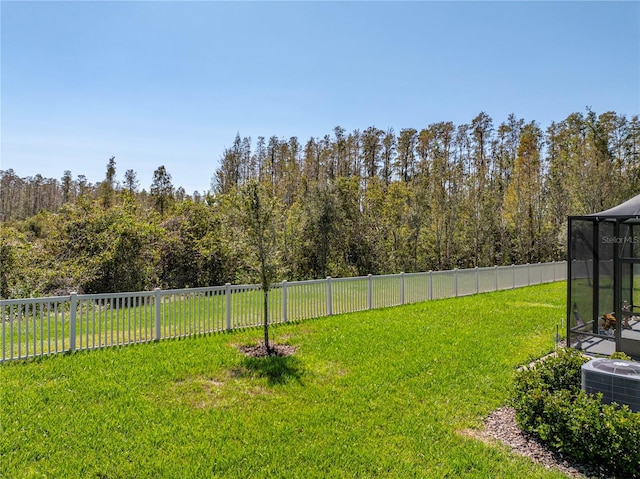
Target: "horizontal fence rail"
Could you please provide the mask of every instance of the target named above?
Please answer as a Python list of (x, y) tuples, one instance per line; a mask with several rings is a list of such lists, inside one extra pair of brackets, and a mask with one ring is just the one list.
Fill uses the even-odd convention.
[[(115, 346), (261, 326), (263, 322), (264, 294), (259, 285), (226, 285), (222, 286), (173, 290), (156, 290), (147, 292), (88, 294), (0, 301), (1, 341), (0, 362), (66, 352)], [(515, 288), (566, 279), (566, 262), (547, 263), (388, 275), (287, 282), (273, 284), (267, 299), (271, 324), (308, 319), (331, 315)]]

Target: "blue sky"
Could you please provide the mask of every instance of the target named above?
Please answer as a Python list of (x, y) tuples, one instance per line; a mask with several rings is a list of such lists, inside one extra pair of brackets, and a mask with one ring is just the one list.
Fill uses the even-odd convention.
[(60, 178), (66, 169), (93, 182), (103, 180), (108, 159), (115, 155), (118, 181), (127, 169), (136, 170), (141, 188), (149, 188), (155, 168), (164, 164), (176, 185), (189, 192), (207, 190), (224, 148), (230, 147), (237, 132), (256, 141), (258, 136), (297, 137), (303, 145), (310, 137), (322, 137), (338, 125), (349, 131), (375, 126), (383, 129), (422, 128), (439, 121), (469, 123), (481, 110), (489, 114), (497, 127), (511, 113), (545, 127), (589, 106), (597, 113), (611, 110), (629, 117), (640, 113), (640, 2), (212, 2), (121, 1), (105, 2), (23, 2), (1, 1), (1, 150), (0, 169), (13, 168), (18, 175)]

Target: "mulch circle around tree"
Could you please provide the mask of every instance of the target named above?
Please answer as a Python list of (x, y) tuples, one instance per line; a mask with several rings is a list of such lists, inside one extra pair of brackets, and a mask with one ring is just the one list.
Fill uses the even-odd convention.
[(290, 356), (294, 354), (296, 350), (295, 346), (283, 344), (270, 344), (271, 353), (270, 355), (263, 341), (256, 345), (246, 346), (239, 346), (238, 349), (248, 357), (256, 357), (279, 356)]

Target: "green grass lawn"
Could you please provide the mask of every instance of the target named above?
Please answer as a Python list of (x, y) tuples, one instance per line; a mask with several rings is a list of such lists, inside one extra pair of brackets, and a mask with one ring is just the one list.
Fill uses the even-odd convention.
[(564, 477), (508, 452), (502, 445), (488, 445), (459, 433), (464, 429), (480, 427), (484, 416), (507, 400), (516, 367), (553, 349), (556, 323), (565, 315), (565, 282), (322, 318), (271, 328), (275, 341), (295, 345), (298, 349), (292, 357), (246, 358), (235, 347), (261, 339), (261, 329), (255, 329), (54, 356), (23, 362), (10, 362), (0, 365), (0, 478), (241, 478), (414, 477), (543, 478)]

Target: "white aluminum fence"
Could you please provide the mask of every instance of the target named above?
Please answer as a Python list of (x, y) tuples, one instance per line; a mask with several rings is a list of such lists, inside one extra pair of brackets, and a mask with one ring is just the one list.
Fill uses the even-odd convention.
[[(263, 325), (264, 295), (259, 285), (228, 285), (224, 286), (175, 290), (156, 290), (149, 292), (71, 295), (60, 297), (0, 300), (1, 342), (0, 362), (58, 353), (174, 338)], [(514, 288), (566, 279), (566, 262), (556, 262), (447, 271), (347, 278), (275, 283), (269, 294), (270, 324), (314, 318), (330, 315)]]

